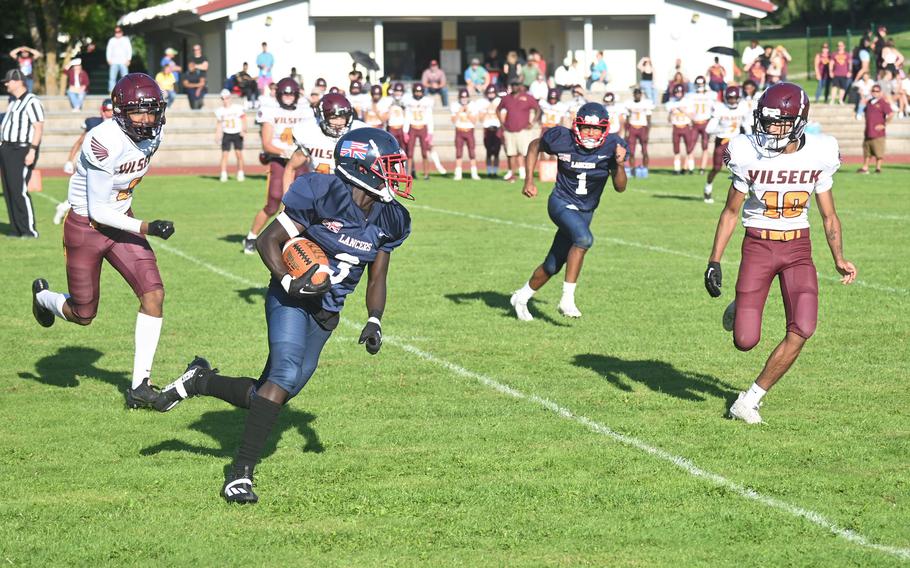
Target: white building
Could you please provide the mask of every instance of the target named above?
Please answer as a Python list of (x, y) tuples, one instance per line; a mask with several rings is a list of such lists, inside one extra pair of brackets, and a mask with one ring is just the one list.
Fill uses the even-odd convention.
[[(146, 37), (149, 70), (155, 70), (165, 47), (176, 47), (184, 58), (194, 43), (201, 43), (210, 62), (209, 81), (215, 89), (219, 78), (234, 74), (246, 60), (255, 77), (255, 59), (264, 40), (275, 59), (274, 78), (286, 77), (293, 65), (310, 86), (318, 76), (346, 90), (352, 50), (370, 53), (381, 67), (380, 73), (405, 81), (418, 78), (431, 59), (437, 59), (453, 81), (458, 79), (472, 56), (481, 58), (495, 47), (501, 58), (509, 50), (537, 48), (547, 62), (549, 75), (569, 53), (585, 64), (601, 49), (609, 66), (610, 89), (624, 91), (637, 82), (636, 64), (639, 58), (649, 54), (655, 64), (655, 87), (662, 88), (669, 79), (678, 57), (690, 79), (704, 73), (715, 57), (705, 50), (716, 45), (733, 47), (733, 22), (742, 16), (762, 18), (776, 8), (769, 0), (639, 0), (631, 2), (612, 0), (578, 0), (566, 5), (550, 0), (501, 1), (467, 0), (444, 2), (397, 0), (385, 2), (340, 2), (336, 0), (176, 0), (125, 15), (119, 22), (131, 33)], [(732, 57), (721, 56), (720, 61), (732, 72)]]

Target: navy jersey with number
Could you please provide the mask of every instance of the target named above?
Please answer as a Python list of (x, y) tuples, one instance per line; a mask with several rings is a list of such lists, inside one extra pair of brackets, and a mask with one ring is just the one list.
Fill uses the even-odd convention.
[(375, 260), (379, 251), (390, 252), (402, 244), (410, 233), (410, 216), (405, 207), (395, 201), (386, 203), (375, 201), (369, 215), (365, 217), (361, 209), (354, 203), (351, 189), (335, 175), (308, 173), (299, 177), (293, 182), (283, 200), (286, 215), (304, 227), (304, 235), (321, 247), (328, 257), (332, 272), (331, 280), (333, 285), (321, 298), (321, 310), (337, 313), (342, 310), (346, 296), (355, 289), (366, 267)]
[(539, 150), (557, 156), (558, 172), (553, 193), (583, 211), (593, 211), (598, 205), (611, 169), (615, 166), (615, 149), (619, 145), (627, 148), (626, 142), (617, 134), (609, 134), (604, 143), (600, 147), (590, 150), (582, 148), (575, 141), (573, 132), (566, 127), (558, 126), (549, 129), (541, 136)]

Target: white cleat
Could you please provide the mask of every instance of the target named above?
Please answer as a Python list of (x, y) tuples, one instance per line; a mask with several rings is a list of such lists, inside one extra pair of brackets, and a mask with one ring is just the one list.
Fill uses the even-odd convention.
[(726, 308), (723, 314), (722, 321), (723, 328), (725, 331), (732, 332), (734, 328), (736, 311), (736, 305), (734, 299)]
[(731, 406), (729, 410), (729, 416), (733, 419), (741, 420), (749, 424), (762, 424), (764, 423), (758, 411), (760, 405), (752, 407), (746, 404), (745, 400), (746, 392), (741, 392), (736, 400)]
[(514, 309), (517, 317), (520, 321), (532, 321), (533, 317), (528, 310), (527, 302), (520, 301), (517, 292), (510, 297), (510, 302)]
[(57, 205), (55, 210), (55, 214), (53, 218), (53, 223), (58, 226), (62, 221), (71, 207), (70, 203), (65, 200)]
[(239, 182), (243, 182), (245, 179), (245, 175), (243, 171), (241, 170), (237, 172), (236, 180)]
[(580, 318), (582, 315), (576, 306), (573, 300), (562, 299), (559, 303), (557, 308), (559, 313), (566, 317), (575, 318)]
[(456, 169), (454, 175), (453, 180), (457, 181), (461, 181), (463, 179), (462, 175), (462, 171), (458, 169)]
[(220, 181), (223, 182), (227, 182), (228, 180), (228, 176), (227, 172), (223, 171), (222, 170), (220, 177)]
[(481, 180), (481, 178), (477, 172), (475, 171), (474, 170), (471, 174), (471, 179), (474, 180)]

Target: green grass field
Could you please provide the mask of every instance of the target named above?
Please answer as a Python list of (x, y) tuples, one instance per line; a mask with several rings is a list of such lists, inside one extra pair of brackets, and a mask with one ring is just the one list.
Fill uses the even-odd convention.
[[(556, 313), (560, 284), (552, 282), (532, 305), (537, 321), (522, 324), (511, 316), (507, 299), (543, 258), (553, 234), (543, 199), (524, 200), (517, 184), (437, 180), (416, 183), (412, 237), (393, 256), (383, 350), (373, 358), (355, 341), (366, 317), (361, 286), (349, 305), (312, 381), (284, 412), (275, 438), (257, 472), (258, 506), (230, 508), (219, 496), (223, 473), (239, 441), (245, 413), (214, 399), (190, 399), (168, 414), (125, 410), (123, 396), (131, 371), (136, 300), (118, 274), (105, 267), (100, 314), (91, 327), (36, 325), (30, 311), (32, 278), (45, 276), (55, 290), (66, 287), (59, 227), (50, 224), (55, 202), (65, 196), (65, 179), (46, 180), (43, 194), (34, 197), (42, 237), (36, 242), (0, 240), (2, 344), (0, 356), (0, 565), (498, 566), (874, 566), (905, 565), (910, 558), (910, 428), (907, 409), (910, 287), (910, 167), (893, 165), (881, 177), (839, 173), (834, 190), (844, 226), (846, 254), (859, 268), (859, 282), (849, 288), (839, 285), (815, 212), (812, 216), (821, 295), (819, 329), (788, 376), (765, 399), (763, 428), (723, 419), (727, 402), (750, 384), (783, 331), (783, 308), (775, 286), (768, 301), (762, 343), (750, 353), (737, 352), (719, 322), (732, 293), (739, 254), (738, 235), (725, 255), (725, 295), (712, 301), (701, 279), (720, 207), (700, 202), (702, 177), (677, 178), (659, 172), (605, 198), (594, 221), (595, 245), (588, 256), (576, 298), (584, 318), (567, 322)], [(156, 383), (167, 384), (198, 353), (229, 375), (258, 376), (267, 353), (262, 301), (267, 275), (258, 258), (241, 255), (239, 241), (264, 196), (262, 178), (225, 184), (203, 177), (156, 177), (153, 172), (137, 190), (137, 217), (174, 219), (178, 231), (168, 242), (154, 240), (167, 290), (164, 329), (155, 366)]]

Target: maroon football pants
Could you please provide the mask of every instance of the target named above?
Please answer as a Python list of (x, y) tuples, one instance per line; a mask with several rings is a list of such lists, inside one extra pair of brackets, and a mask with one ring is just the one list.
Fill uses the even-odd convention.
[(475, 137), (473, 129), (469, 130), (456, 129), (455, 134), (455, 153), (456, 159), (462, 159), (464, 147), (467, 146), (469, 159), (474, 160), (475, 158)]
[[(278, 212), (284, 195), (283, 178), (286, 166), (287, 160), (280, 158), (273, 158), (269, 163), (269, 169), (267, 175), (267, 196), (265, 205), (263, 211), (270, 217)], [(307, 171), (306, 167), (300, 167), (295, 172), (295, 179)]]
[(679, 154), (682, 141), (685, 145), (687, 154), (692, 153), (695, 148), (695, 140), (691, 126), (686, 126), (682, 127), (678, 126), (672, 126), (672, 145), (674, 154)]
[(113, 268), (119, 272), (139, 298), (148, 292), (164, 288), (157, 264), (156, 257), (145, 236), (111, 228), (95, 229), (88, 218), (69, 211), (64, 224), (64, 245), (70, 305), (75, 315), (81, 319), (90, 320), (96, 316), (100, 297), (100, 279), (102, 260), (107, 260)]
[(629, 149), (629, 156), (634, 158), (636, 150), (636, 146), (639, 142), (641, 145), (643, 154), (647, 154), (647, 150), (649, 131), (649, 127), (645, 126), (640, 127), (630, 126), (627, 140), (627, 144)]
[(413, 163), (414, 155), (418, 141), (420, 142), (421, 152), (421, 156), (425, 161), (428, 151), (432, 149), (429, 142), (429, 137), (427, 127), (411, 127), (407, 134), (408, 138), (407, 143), (407, 154), (409, 161)]
[(742, 255), (736, 287), (736, 312), (734, 328), (734, 344), (739, 350), (748, 351), (760, 341), (763, 309), (773, 280), (778, 276), (785, 310), (787, 330), (807, 339), (813, 335), (817, 326), (818, 304), (818, 287), (817, 276), (811, 253), (811, 243), (808, 229), (800, 229), (802, 237), (789, 241), (774, 241), (760, 239), (761, 230), (748, 228), (742, 244)]

